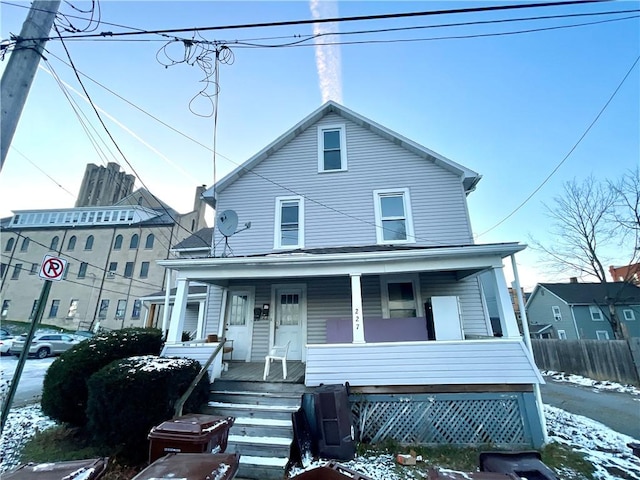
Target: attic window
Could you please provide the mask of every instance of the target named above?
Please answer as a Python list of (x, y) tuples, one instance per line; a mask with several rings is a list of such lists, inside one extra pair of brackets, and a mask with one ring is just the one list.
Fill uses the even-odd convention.
[(326, 125), (318, 127), (318, 172), (347, 171), (346, 134), (345, 124), (337, 124), (335, 125)]

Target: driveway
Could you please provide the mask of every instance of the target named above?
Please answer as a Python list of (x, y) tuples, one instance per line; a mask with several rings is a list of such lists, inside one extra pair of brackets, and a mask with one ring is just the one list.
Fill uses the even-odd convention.
[[(46, 372), (50, 365), (55, 361), (56, 357), (50, 357), (43, 359), (27, 359), (17, 388), (12, 407), (17, 407), (36, 402), (40, 400), (42, 392), (43, 380)], [(3, 356), (0, 360), (0, 382), (4, 383), (12, 380), (16, 368), (18, 363), (18, 358), (14, 356)], [(4, 388), (0, 388), (0, 391), (4, 391)]]
[(546, 385), (541, 385), (542, 398), (544, 403), (564, 410), (569, 412), (587, 417), (599, 422), (618, 432), (640, 440), (640, 396), (625, 393), (605, 391), (564, 382), (557, 382), (545, 376)]

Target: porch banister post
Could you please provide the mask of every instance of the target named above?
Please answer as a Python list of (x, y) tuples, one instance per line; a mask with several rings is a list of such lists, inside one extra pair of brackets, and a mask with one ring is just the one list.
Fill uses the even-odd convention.
[[(520, 313), (525, 344), (531, 353), (531, 357), (534, 358), (533, 350), (531, 342), (526, 312), (519, 279), (519, 275), (515, 258), (515, 254), (511, 255), (512, 268), (514, 276), (514, 287), (516, 288), (516, 292)], [(543, 435), (543, 441), (546, 445), (549, 441), (545, 417), (543, 409), (543, 403), (539, 384), (533, 384), (534, 390), (534, 394), (536, 398), (536, 405), (541, 424)]]
[(350, 274), (351, 282), (352, 304), (352, 315), (353, 343), (365, 343), (364, 332), (364, 328), (362, 308), (362, 301), (361, 278), (361, 274)]
[(189, 280), (185, 279), (179, 279), (176, 283), (176, 293), (174, 301), (174, 305), (171, 313), (171, 317), (167, 339), (167, 343), (176, 343), (181, 342), (182, 333), (184, 326), (184, 320), (187, 303)]
[(229, 289), (226, 287), (221, 287), (220, 304), (220, 311), (218, 327), (217, 333), (220, 340), (224, 337), (225, 327), (225, 320), (226, 306), (228, 301), (228, 297)]
[(497, 297), (496, 299), (502, 325), (503, 332), (503, 336), (507, 338), (516, 338), (520, 337), (520, 333), (515, 316), (513, 307), (507, 287), (506, 281), (502, 267), (498, 267), (493, 269)]
[(164, 336), (169, 328), (169, 323), (170, 301), (171, 279), (171, 271), (168, 267), (166, 270), (165, 293), (165, 300), (163, 312), (162, 329), (162, 333)]

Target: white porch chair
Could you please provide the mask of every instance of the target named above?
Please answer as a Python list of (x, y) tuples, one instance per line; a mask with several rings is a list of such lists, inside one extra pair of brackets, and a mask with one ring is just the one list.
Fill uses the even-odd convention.
[(283, 379), (287, 379), (287, 370), (286, 359), (288, 351), (290, 345), (290, 341), (283, 346), (278, 346), (274, 345), (267, 356), (265, 356), (265, 365), (263, 377), (263, 380), (266, 380), (269, 374), (270, 369), (270, 365), (274, 360), (278, 361), (282, 361)]

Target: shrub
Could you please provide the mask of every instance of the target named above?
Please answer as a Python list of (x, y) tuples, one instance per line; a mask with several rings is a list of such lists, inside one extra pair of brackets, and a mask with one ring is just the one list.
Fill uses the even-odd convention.
[(113, 361), (131, 356), (159, 354), (162, 343), (161, 331), (156, 329), (130, 328), (111, 332), (101, 333), (90, 339), (84, 341), (64, 353), (51, 364), (44, 378), (42, 399), (41, 401), (43, 412), (50, 417), (56, 420), (78, 426), (84, 426), (87, 421), (86, 413), (87, 399), (87, 382), (90, 376)]
[[(87, 412), (89, 430), (99, 445), (104, 445), (116, 449), (119, 454), (137, 460), (143, 458), (148, 452), (147, 436), (153, 427), (173, 417), (174, 405), (200, 371), (200, 365), (196, 360), (180, 358), (164, 358), (153, 356), (139, 356), (116, 361), (105, 367), (91, 377), (88, 383), (89, 394)], [(192, 393), (184, 406), (184, 413), (199, 411), (207, 402), (209, 393), (209, 376), (205, 374)]]

